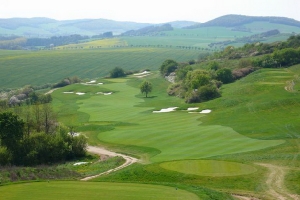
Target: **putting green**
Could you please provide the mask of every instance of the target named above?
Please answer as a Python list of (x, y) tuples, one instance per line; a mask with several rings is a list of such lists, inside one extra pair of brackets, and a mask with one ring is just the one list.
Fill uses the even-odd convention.
[(176, 199), (187, 200), (195, 200), (199, 199), (196, 195), (187, 191), (170, 187), (164, 186), (145, 184), (117, 183), (110, 183), (80, 182), (58, 181), (40, 182), (10, 185), (6, 186), (1, 186), (0, 189), (1, 199), (11, 200), (28, 199), (34, 200), (37, 199), (49, 200), (58, 199), (70, 200), (85, 199), (93, 200), (106, 199), (131, 200), (137, 199), (140, 200), (148, 200), (152, 199), (159, 200), (171, 199), (178, 200)]
[(248, 174), (256, 172), (256, 168), (249, 165), (239, 163), (222, 161), (208, 160), (184, 160), (182, 161), (177, 161), (161, 163), (160, 166), (165, 169), (179, 172), (181, 173), (198, 175), (203, 176), (235, 176)]

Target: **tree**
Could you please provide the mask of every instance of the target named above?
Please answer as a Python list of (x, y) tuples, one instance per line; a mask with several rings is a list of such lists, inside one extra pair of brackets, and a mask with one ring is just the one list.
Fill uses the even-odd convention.
[(150, 82), (146, 81), (145, 81), (140, 85), (140, 89), (141, 93), (145, 93), (147, 99), (148, 92), (149, 94), (152, 90), (152, 84)]
[(178, 63), (176, 61), (169, 59), (167, 60), (165, 60), (160, 67), (160, 73), (164, 76), (168, 75), (176, 70), (178, 66)]
[(217, 71), (217, 80), (221, 81), (225, 84), (233, 82), (233, 78), (232, 71), (230, 69), (224, 68)]
[(126, 75), (123, 69), (118, 67), (116, 67), (111, 71), (110, 72), (110, 77), (112, 78), (125, 77)]
[(18, 116), (10, 112), (3, 112), (5, 113), (0, 113), (0, 135), (1, 145), (6, 147), (9, 152), (15, 152), (18, 150), (19, 142), (23, 137), (24, 131), (24, 124), (23, 120), (19, 119)]

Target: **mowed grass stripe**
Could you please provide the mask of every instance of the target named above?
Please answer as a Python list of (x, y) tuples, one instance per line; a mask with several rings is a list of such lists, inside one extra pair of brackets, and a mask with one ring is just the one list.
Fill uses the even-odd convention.
[(160, 150), (161, 154), (152, 157), (150, 161), (157, 162), (172, 160), (208, 158), (212, 156), (252, 151), (282, 144), (284, 140), (275, 140), (265, 141), (253, 139), (243, 136), (229, 127), (213, 125), (204, 127), (198, 119), (206, 115), (200, 114), (190, 114), (185, 111), (178, 111), (170, 113), (152, 113), (153, 108), (136, 106), (142, 104), (144, 100), (136, 97), (139, 92), (137, 88), (127, 85), (126, 78), (122, 81), (104, 85), (105, 89), (118, 91), (110, 96), (92, 96), (89, 98), (84, 98), (78, 101), (79, 111), (90, 115), (89, 122), (100, 121), (120, 121), (137, 125), (129, 126), (115, 127), (113, 131), (99, 133), (98, 138), (102, 141), (111, 143), (149, 147)]
[(96, 200), (101, 199), (109, 199), (132, 200), (136, 199), (141, 200), (150, 200), (154, 199), (159, 200), (171, 199), (178, 200), (176, 199), (187, 200), (195, 200), (200, 199), (194, 194), (183, 190), (165, 186), (145, 184), (117, 183), (104, 183), (89, 182), (51, 181), (49, 182), (41, 182), (20, 184), (4, 186), (0, 187), (1, 198), (8, 200), (27, 199), (35, 200), (36, 199), (50, 200), (57, 199), (73, 200), (82, 199)]

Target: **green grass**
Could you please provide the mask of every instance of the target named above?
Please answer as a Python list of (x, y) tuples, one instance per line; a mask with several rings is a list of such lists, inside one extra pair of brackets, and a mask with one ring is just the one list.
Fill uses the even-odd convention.
[(51, 182), (29, 183), (12, 185), (4, 186), (0, 187), (1, 196), (8, 200), (21, 199), (43, 199), (47, 200), (58, 199), (74, 200), (79, 199), (98, 199), (109, 199), (132, 200), (136, 199), (143, 200), (154, 199), (159, 200), (172, 199), (193, 200), (200, 199), (194, 194), (181, 189), (177, 189), (173, 187), (145, 184), (116, 183), (106, 183), (84, 182), (70, 182), (66, 181), (64, 182), (54, 181), (56, 182), (49, 181)]
[(211, 176), (215, 177), (224, 176), (236, 176), (248, 174), (253, 173), (257, 171), (255, 167), (239, 163), (222, 161), (208, 160), (186, 160), (182, 161), (179, 161), (165, 162), (159, 165), (162, 167), (168, 170), (176, 171), (182, 173), (197, 175), (202, 176)]
[(125, 71), (146, 69), (157, 70), (163, 61), (167, 59), (175, 59), (179, 62), (185, 62), (192, 59), (197, 59), (198, 55), (201, 51), (176, 49), (158, 48), (115, 48), (113, 49), (99, 49), (67, 50), (37, 51), (0, 51), (0, 68), (1, 72), (0, 77), (0, 88), (9, 88), (22, 87), (25, 85), (41, 85), (47, 83), (52, 83), (57, 82), (66, 77), (77, 76), (81, 78), (93, 78), (106, 76), (115, 67), (122, 67)]
[(249, 76), (234, 83), (222, 87), (222, 98), (217, 99), (203, 104), (203, 106), (211, 108), (216, 111), (212, 113), (202, 120), (205, 125), (212, 125), (217, 124), (230, 127), (241, 134), (251, 138), (267, 140), (274, 139), (280, 139), (299, 138), (300, 127), (299, 124), (300, 120), (299, 115), (300, 110), (299, 103), (299, 92), (289, 92), (284, 89), (286, 82), (294, 79), (295, 74), (289, 70), (283, 69), (263, 69), (253, 73)]
[[(122, 79), (124, 80), (98, 86), (89, 86), (79, 85), (67, 87), (54, 92), (53, 97), (60, 100), (61, 105), (59, 110), (65, 112), (64, 107), (70, 97), (76, 99), (76, 103), (73, 103), (79, 113), (86, 113), (85, 120), (91, 124), (99, 122), (122, 122), (129, 125), (123, 126), (113, 126), (107, 131), (100, 131), (97, 137), (100, 141), (108, 143), (152, 148), (160, 151), (161, 153), (150, 158), (151, 162), (158, 162), (174, 160), (207, 158), (213, 156), (252, 151), (282, 144), (284, 140), (264, 140), (252, 139), (244, 136), (233, 130), (232, 128), (218, 125), (211, 125), (207, 126), (201, 125), (201, 120), (207, 115), (201, 114), (190, 114), (185, 111), (178, 111), (171, 113), (152, 113), (152, 110), (176, 106), (177, 101), (172, 102), (164, 101), (164, 96), (151, 98), (147, 99), (138, 97), (139, 93), (138, 88), (129, 86), (126, 79)], [(62, 91), (67, 90), (72, 90), (76, 86), (76, 92), (88, 92), (82, 96), (78, 96), (74, 94), (63, 94)], [(112, 95), (105, 96), (95, 94), (97, 90), (115, 91)], [(149, 107), (151, 101), (161, 102), (154, 106)], [(145, 101), (150, 101), (144, 105)], [(162, 101), (158, 100), (162, 97)]]

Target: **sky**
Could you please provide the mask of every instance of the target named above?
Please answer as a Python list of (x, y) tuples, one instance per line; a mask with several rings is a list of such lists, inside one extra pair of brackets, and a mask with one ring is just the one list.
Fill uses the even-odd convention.
[(97, 19), (101, 18), (119, 21), (127, 21), (149, 23), (162, 23), (181, 20), (200, 22), (205, 22), (227, 14), (237, 14), (253, 16), (277, 16), (293, 18), (300, 21), (300, 0), (182, 0), (96, 0), (0, 0), (0, 18), (6, 18), (23, 17), (27, 18), (36, 17), (46, 17), (59, 20), (84, 19)]

